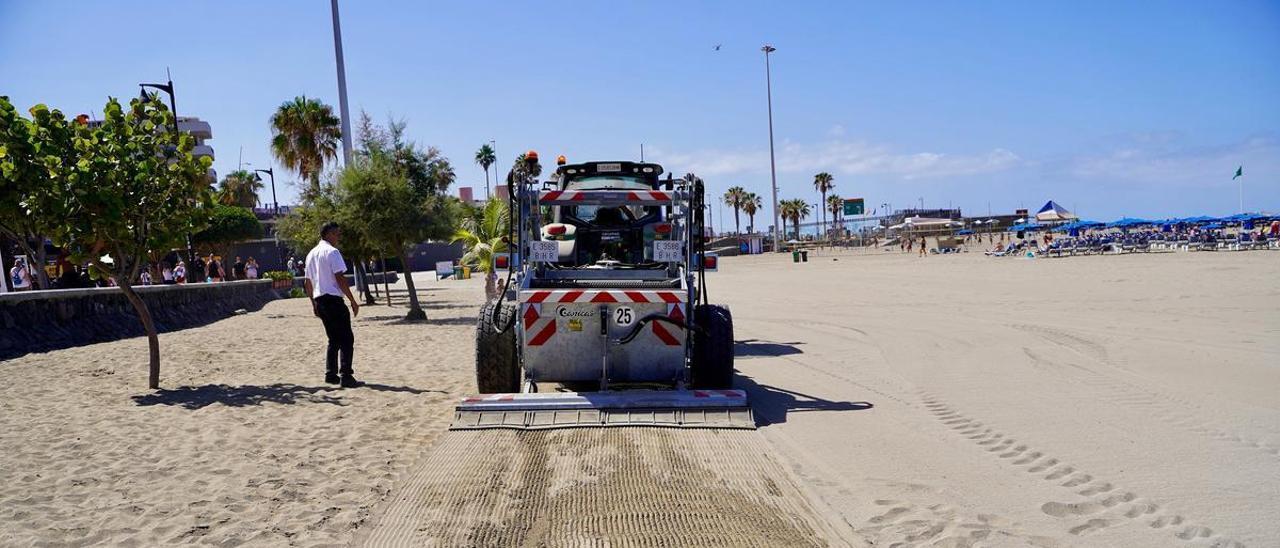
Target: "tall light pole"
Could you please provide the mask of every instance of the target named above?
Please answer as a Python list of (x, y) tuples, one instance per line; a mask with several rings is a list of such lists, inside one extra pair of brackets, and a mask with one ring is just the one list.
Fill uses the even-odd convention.
[(350, 166), (352, 159), (352, 144), (346, 85), (344, 60), (341, 36), (338, 4), (337, 0), (331, 0), (331, 8), (338, 82), (339, 100), (343, 149), (344, 166)]
[(771, 75), (769, 59), (769, 54), (777, 50), (770, 45), (766, 44), (760, 49), (765, 53), (766, 69), (766, 80), (770, 153), (771, 183), (773, 218), (774, 222), (773, 231), (773, 247), (775, 252), (780, 252), (779, 219), (779, 214), (777, 193), (776, 170), (772, 116), (771, 95)]
[[(145, 88), (150, 87), (167, 93), (170, 101), (170, 107), (173, 118), (173, 125), (172, 130), (176, 140), (179, 136), (178, 118), (177, 116), (175, 91), (171, 76), (166, 68), (167, 76), (167, 84), (145, 83), (140, 83), (139, 85), (142, 91), (142, 99), (144, 102), (150, 100)], [(186, 235), (186, 243), (188, 255), (187, 258), (194, 266), (195, 259), (192, 241), (190, 231)]]
[[(277, 217), (279, 214), (279, 210), (274, 181), (274, 175), (273, 168), (269, 168), (265, 169), (255, 169), (255, 178), (257, 173), (266, 173), (269, 175), (272, 192), (274, 213)], [(259, 181), (260, 177), (258, 177)]]

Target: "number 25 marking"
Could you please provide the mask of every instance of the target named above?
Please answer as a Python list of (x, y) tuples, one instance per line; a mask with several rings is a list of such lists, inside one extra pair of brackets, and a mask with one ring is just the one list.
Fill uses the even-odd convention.
[(615, 323), (618, 325), (629, 325), (633, 323), (634, 319), (632, 309), (628, 307), (618, 307), (615, 311)]

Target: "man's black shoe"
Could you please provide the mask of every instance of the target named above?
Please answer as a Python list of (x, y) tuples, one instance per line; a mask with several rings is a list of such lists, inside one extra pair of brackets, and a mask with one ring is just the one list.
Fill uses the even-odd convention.
[(365, 385), (365, 383), (357, 380), (353, 376), (349, 375), (342, 376), (340, 385), (344, 388), (350, 388), (361, 387)]
[(325, 382), (329, 384), (340, 384), (341, 382), (339, 375), (335, 374), (326, 374), (325, 378)]

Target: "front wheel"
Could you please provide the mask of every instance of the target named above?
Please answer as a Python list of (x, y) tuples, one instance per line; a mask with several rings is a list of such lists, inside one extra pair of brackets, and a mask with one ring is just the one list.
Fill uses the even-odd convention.
[(692, 387), (699, 389), (731, 389), (734, 370), (734, 344), (732, 318), (728, 309), (718, 305), (698, 305), (694, 311), (695, 324), (697, 328), (693, 334), (692, 355)]
[(520, 388), (520, 368), (516, 345), (516, 330), (513, 324), (516, 314), (514, 304), (504, 304), (495, 312), (496, 301), (484, 304), (479, 316), (476, 338), (476, 372), (477, 388), (480, 393), (517, 393)]

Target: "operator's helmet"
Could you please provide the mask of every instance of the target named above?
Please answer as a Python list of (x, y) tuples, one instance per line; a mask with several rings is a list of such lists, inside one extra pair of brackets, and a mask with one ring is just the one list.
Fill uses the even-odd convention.
[(525, 155), (525, 159), (526, 163), (538, 163), (539, 160), (537, 152), (533, 150), (529, 150)]

